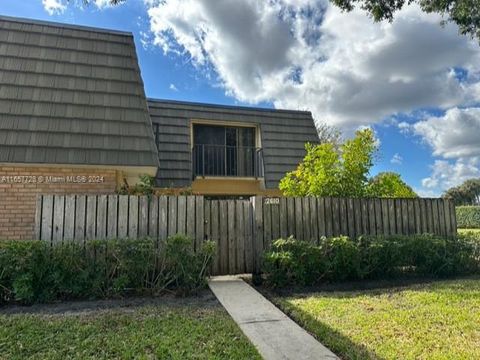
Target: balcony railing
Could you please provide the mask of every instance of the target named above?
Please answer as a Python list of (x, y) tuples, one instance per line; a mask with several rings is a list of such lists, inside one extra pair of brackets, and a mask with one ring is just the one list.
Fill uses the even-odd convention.
[(193, 146), (192, 152), (193, 172), (194, 177), (199, 176), (203, 177), (208, 176), (235, 177), (263, 177), (263, 154), (261, 148), (237, 146), (211, 145), (200, 145)]

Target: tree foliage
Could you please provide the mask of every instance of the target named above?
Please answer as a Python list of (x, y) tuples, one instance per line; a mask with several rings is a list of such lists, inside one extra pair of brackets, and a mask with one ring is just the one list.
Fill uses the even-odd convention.
[(346, 141), (337, 148), (333, 143), (322, 143), (318, 145), (306, 144), (306, 155), (302, 163), (293, 171), (288, 173), (280, 182), (280, 189), (286, 196), (341, 196), (358, 197), (365, 196), (369, 171), (373, 164), (374, 157), (378, 149), (377, 142), (372, 129), (364, 129), (356, 132), (355, 137)]
[(380, 21), (385, 20), (392, 21), (395, 13), (401, 9), (407, 4), (417, 3), (423, 11), (427, 13), (439, 13), (445, 20), (441, 23), (452, 22), (458, 25), (460, 34), (467, 34), (480, 40), (480, 0), (330, 0), (344, 11), (352, 11), (357, 5), (364, 10), (376, 21)]
[(400, 174), (392, 172), (382, 172), (375, 176), (376, 177), (371, 178), (367, 186), (367, 195), (372, 197), (391, 198), (414, 198), (418, 196), (409, 185), (404, 182), (401, 178)]
[(480, 205), (480, 178), (467, 180), (459, 186), (453, 187), (444, 192), (442, 196), (443, 198), (450, 199), (454, 201), (456, 205)]

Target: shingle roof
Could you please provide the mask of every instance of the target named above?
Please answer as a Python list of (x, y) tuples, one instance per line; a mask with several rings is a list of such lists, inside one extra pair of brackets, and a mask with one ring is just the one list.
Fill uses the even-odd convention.
[(294, 170), (305, 154), (304, 146), (306, 142), (318, 143), (319, 139), (311, 113), (307, 111), (277, 110), (273, 109), (255, 108), (197, 103), (179, 101), (148, 99), (148, 105), (153, 124), (159, 124), (159, 152), (160, 164), (157, 179), (157, 184), (162, 187), (183, 187), (190, 186), (192, 181), (191, 147), (190, 140), (190, 120), (210, 120), (239, 122), (256, 124), (260, 129), (264, 160), (265, 182), (266, 188), (277, 188), (279, 180), (289, 171)]
[(132, 34), (122, 32), (0, 16), (0, 162), (79, 164), (133, 166), (158, 166), (158, 158)]

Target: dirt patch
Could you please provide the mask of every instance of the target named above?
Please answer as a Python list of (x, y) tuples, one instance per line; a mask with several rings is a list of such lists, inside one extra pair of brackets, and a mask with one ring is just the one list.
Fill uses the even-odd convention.
[(136, 310), (140, 307), (149, 306), (167, 306), (169, 307), (182, 306), (209, 308), (217, 307), (221, 306), (214, 296), (208, 289), (195, 296), (189, 297), (177, 297), (170, 295), (166, 295), (151, 297), (131, 297), (119, 299), (92, 300), (90, 301), (72, 301), (49, 304), (36, 304), (29, 306), (8, 305), (4, 307), (0, 307), (0, 315), (28, 314), (45, 315), (88, 315), (94, 313), (115, 311), (126, 312), (132, 312)]

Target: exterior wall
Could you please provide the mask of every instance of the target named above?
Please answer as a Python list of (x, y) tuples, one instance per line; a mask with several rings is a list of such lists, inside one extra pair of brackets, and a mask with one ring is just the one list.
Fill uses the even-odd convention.
[[(114, 193), (122, 178), (121, 173), (113, 169), (108, 170), (95, 168), (69, 168), (29, 166), (23, 167), (15, 166), (0, 166), (0, 239), (10, 239), (15, 240), (32, 239), (34, 234), (36, 199), (36, 194), (79, 194)], [(94, 182), (101, 181), (99, 177), (103, 177), (103, 182)]]

